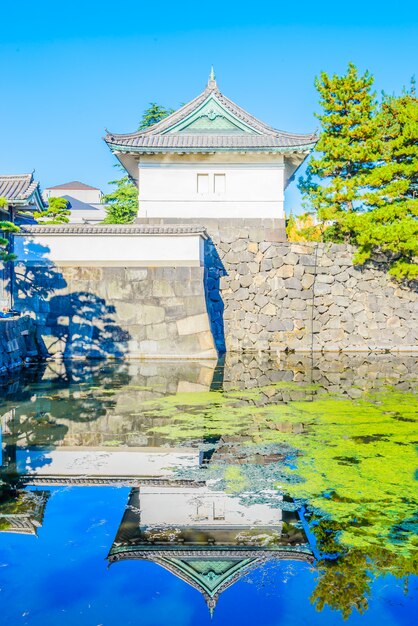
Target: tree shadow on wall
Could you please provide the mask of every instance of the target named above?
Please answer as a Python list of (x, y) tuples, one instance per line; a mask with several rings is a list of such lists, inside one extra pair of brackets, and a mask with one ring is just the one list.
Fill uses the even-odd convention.
[[(130, 334), (116, 323), (116, 308), (93, 291), (100, 286), (100, 278), (97, 273), (99, 268), (84, 268), (72, 267), (61, 270), (48, 259), (49, 248), (29, 239), (23, 243), (21, 253), (14, 269), (13, 288), (14, 308), (23, 313), (30, 314), (35, 317), (38, 343), (44, 356), (54, 356), (66, 358), (79, 358), (104, 359), (109, 357), (120, 358), (126, 354)], [(86, 286), (84, 290), (70, 291), (73, 279), (79, 283), (83, 282)]]

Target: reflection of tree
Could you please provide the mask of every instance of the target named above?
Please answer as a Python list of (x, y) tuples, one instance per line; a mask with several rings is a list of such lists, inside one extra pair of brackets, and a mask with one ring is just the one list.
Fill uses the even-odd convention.
[[(401, 579), (417, 572), (418, 544), (414, 538), (412, 525), (418, 506), (415, 477), (416, 457), (416, 398), (414, 394), (381, 387), (371, 395), (356, 389), (356, 401), (323, 391), (317, 395), (309, 388), (288, 383), (240, 391), (218, 392), (207, 394), (181, 394), (149, 404), (147, 409), (154, 418), (159, 415), (169, 418), (159, 429), (170, 441), (185, 442), (212, 437), (215, 448), (209, 466), (202, 469), (206, 478), (213, 480), (238, 496), (261, 501), (268, 491), (280, 486), (291, 497), (306, 504), (311, 527), (321, 555), (318, 565), (318, 585), (311, 598), (320, 611), (325, 605), (341, 612), (346, 619), (355, 608), (362, 613), (366, 608), (372, 578), (389, 573)], [(242, 461), (233, 449), (222, 456), (217, 452), (235, 437), (248, 457)], [(276, 462), (270, 465), (254, 462), (258, 455), (273, 456), (276, 450)], [(289, 403), (279, 401), (280, 390), (286, 389), (290, 396)], [(292, 385), (299, 395), (297, 400), (292, 400)]]
[(317, 564), (318, 581), (316, 587), (310, 598), (320, 612), (326, 605), (342, 613), (344, 619), (348, 618), (355, 609), (360, 613), (367, 611), (372, 581), (375, 577), (390, 574), (399, 579), (403, 579), (406, 591), (409, 576), (418, 574), (418, 550), (404, 551), (402, 544), (398, 544), (398, 550), (394, 549), (395, 545), (387, 547), (383, 545), (368, 545), (363, 548), (345, 547), (339, 540), (340, 533), (344, 530), (344, 526), (317, 515), (313, 515), (311, 521), (318, 548), (324, 555)]

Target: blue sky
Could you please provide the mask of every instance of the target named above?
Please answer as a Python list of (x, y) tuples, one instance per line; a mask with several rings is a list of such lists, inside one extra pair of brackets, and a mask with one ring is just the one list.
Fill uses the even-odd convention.
[[(34, 170), (43, 187), (76, 179), (108, 190), (107, 182), (116, 174), (111, 165), (115, 161), (102, 140), (105, 126), (114, 132), (130, 132), (135, 129), (144, 109), (151, 100), (174, 108), (198, 95), (204, 87), (211, 64), (215, 66), (219, 86), (224, 93), (254, 114), (277, 128), (298, 132), (307, 132), (316, 129), (317, 96), (313, 85), (314, 77), (321, 71), (342, 73), (350, 60), (376, 75), (376, 91), (399, 92), (418, 71), (418, 11), (416, 1), (406, 0), (395, 4), (384, 1), (315, 2), (282, 3), (268, 0), (258, 3), (212, 0), (208, 2), (145, 2), (129, 0), (120, 3), (94, 0), (74, 0), (70, 2), (21, 0), (1, 7), (0, 68), (2, 95), (0, 102), (0, 172), (16, 173)], [(297, 196), (291, 192), (287, 204), (297, 203)]]

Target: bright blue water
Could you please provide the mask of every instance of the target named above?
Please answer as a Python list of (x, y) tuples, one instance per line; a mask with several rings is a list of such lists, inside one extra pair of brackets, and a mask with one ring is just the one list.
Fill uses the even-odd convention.
[(1, 623), (37, 626), (54, 626), (93, 625), (113, 626), (117, 624), (146, 626), (237, 625), (290, 626), (356, 624), (369, 624), (414, 626), (418, 609), (418, 580), (413, 582), (406, 598), (401, 582), (390, 576), (374, 581), (369, 609), (363, 617), (354, 613), (347, 622), (329, 609), (319, 614), (308, 600), (315, 585), (315, 570), (307, 564), (287, 562), (262, 567), (236, 583), (222, 594), (211, 620), (203, 598), (197, 591), (157, 565), (139, 561), (129, 561), (117, 563), (108, 568), (105, 558), (119, 525), (121, 513), (127, 501), (129, 488), (73, 487), (69, 488), (52, 488), (46, 518), (37, 538), (33, 536), (3, 535), (1, 539), (0, 574)]
[[(337, 626), (341, 624), (368, 626), (416, 626), (418, 611), (418, 578), (411, 560), (404, 575), (396, 577), (372, 567), (370, 588), (363, 592), (369, 603), (361, 615), (355, 607), (345, 621), (340, 610), (332, 610), (327, 603), (321, 612), (310, 599), (320, 580), (318, 561), (306, 562), (271, 558), (233, 583), (220, 594), (212, 618), (202, 593), (154, 561), (126, 559), (109, 565), (106, 557), (121, 531), (128, 531), (122, 520), (134, 486), (158, 491), (160, 483), (177, 489), (186, 470), (170, 466), (168, 476), (149, 482), (150, 477), (166, 470), (164, 462), (157, 468), (141, 465), (143, 457), (131, 455), (136, 452), (147, 454), (148, 450), (188, 452), (193, 463), (198, 457), (198, 466), (190, 469), (192, 498), (199, 499), (197, 482), (193, 487), (193, 476), (201, 481), (207, 472), (227, 464), (259, 479), (261, 470), (266, 471), (267, 488), (271, 468), (281, 468), (284, 450), (272, 447), (241, 465), (248, 441), (235, 437), (189, 437), (170, 443), (167, 434), (158, 434), (158, 427), (169, 419), (147, 409), (146, 401), (169, 397), (188, 383), (202, 386), (203, 370), (193, 364), (129, 366), (111, 366), (60, 371), (42, 371), (1, 387), (0, 413), (2, 430), (3, 499), (0, 503), (0, 626), (58, 626), (189, 626), (210, 624), (214, 626)], [(252, 520), (248, 525), (257, 530), (257, 518), (277, 517), (275, 487), (268, 497), (261, 496), (259, 481), (232, 489), (220, 482), (216, 488), (232, 509), (236, 499), (249, 492), (268, 508), (254, 514), (248, 501), (238, 514)], [(8, 521), (28, 510), (15, 505), (24, 492), (49, 493), (41, 515), (29, 507), (28, 518), (40, 525), (31, 533), (18, 534), (18, 525), (7, 527)], [(369, 364), (374, 390), (377, 370), (388, 369), (391, 383), (409, 393), (411, 382), (411, 361), (400, 363)], [(119, 451), (130, 475), (122, 486), (115, 486), (109, 461)], [(338, 386), (334, 373), (331, 384), (343, 394), (350, 390), (359, 364), (346, 363)], [(307, 550), (319, 557), (309, 513), (305, 521)], [(272, 378), (288, 381), (295, 365), (272, 365)], [(164, 511), (165, 496), (159, 496), (156, 516), (163, 520), (159, 526), (173, 530), (177, 523), (168, 523)], [(254, 386), (235, 380), (233, 365), (223, 374), (231, 388)], [(307, 383), (320, 375), (322, 363), (313, 375), (310, 366), (299, 363), (297, 372), (305, 371)], [(297, 508), (288, 524), (303, 533), (299, 519), (304, 509)], [(200, 533), (205, 532), (205, 522), (193, 517), (192, 527)], [(60, 465), (67, 451), (74, 451), (77, 457), (70, 463)], [(141, 515), (147, 516), (146, 496), (140, 501)], [(217, 372), (216, 387), (227, 387)], [(298, 466), (298, 457), (292, 452), (289, 463)], [(143, 537), (131, 539), (131, 543), (147, 544)], [(247, 398), (250, 413), (255, 404), (250, 394)], [(330, 384), (320, 379), (321, 394)], [(232, 463), (224, 449), (232, 445)], [(232, 551), (238, 542), (224, 539)], [(136, 466), (143, 479), (131, 475)], [(281, 402), (293, 402), (284, 392)], [(179, 539), (173, 539), (174, 545), (184, 549)], [(372, 456), (374, 442), (366, 442)], [(399, 371), (399, 382), (394, 381), (394, 371)], [(140, 525), (139, 512), (133, 523)], [(232, 526), (226, 515), (225, 528)], [(352, 584), (345, 578), (340, 586)], [(195, 535), (190, 543), (200, 543)]]

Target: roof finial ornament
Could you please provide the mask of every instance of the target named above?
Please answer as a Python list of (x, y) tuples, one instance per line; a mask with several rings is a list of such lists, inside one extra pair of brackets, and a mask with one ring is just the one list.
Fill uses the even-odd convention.
[(217, 87), (216, 79), (214, 69), (212, 64), (208, 82), (208, 88), (211, 89), (216, 89)]

